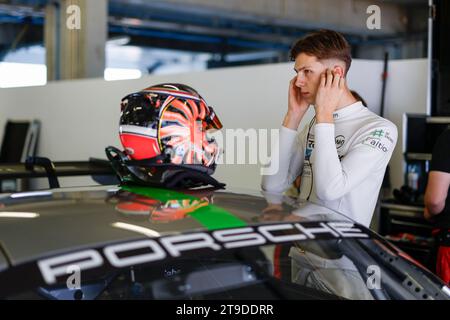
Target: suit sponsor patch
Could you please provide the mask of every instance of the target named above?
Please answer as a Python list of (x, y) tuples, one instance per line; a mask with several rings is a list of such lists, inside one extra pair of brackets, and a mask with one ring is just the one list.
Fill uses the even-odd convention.
[(385, 153), (389, 152), (392, 144), (393, 144), (393, 140), (391, 137), (389, 132), (385, 130), (381, 129), (377, 129), (373, 131), (363, 140), (362, 144), (366, 145), (374, 149), (380, 150), (381, 151)]

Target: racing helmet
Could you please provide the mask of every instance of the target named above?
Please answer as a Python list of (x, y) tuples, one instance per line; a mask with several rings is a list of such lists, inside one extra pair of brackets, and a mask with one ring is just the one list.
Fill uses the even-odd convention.
[(215, 170), (220, 149), (217, 143), (209, 134), (212, 130), (220, 130), (222, 125), (214, 110), (195, 89), (183, 84), (168, 83), (151, 86), (139, 92), (129, 94), (121, 100), (121, 112), (119, 128), (119, 135), (124, 151), (120, 151), (113, 147), (107, 147), (106, 152), (120, 178), (123, 183), (131, 182), (145, 184), (187, 188), (210, 184), (214, 186), (224, 186), (211, 177)]

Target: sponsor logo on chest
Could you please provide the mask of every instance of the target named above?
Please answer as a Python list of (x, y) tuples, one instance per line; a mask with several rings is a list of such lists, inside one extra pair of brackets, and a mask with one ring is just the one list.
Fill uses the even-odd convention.
[[(314, 151), (315, 142), (314, 135), (310, 134), (308, 140), (306, 144), (305, 157), (303, 158), (307, 161), (310, 161), (311, 156), (313, 149)], [(335, 137), (335, 142), (336, 148), (338, 151), (340, 161), (344, 155), (342, 154), (341, 153), (346, 140), (345, 136), (341, 135), (339, 135)]]

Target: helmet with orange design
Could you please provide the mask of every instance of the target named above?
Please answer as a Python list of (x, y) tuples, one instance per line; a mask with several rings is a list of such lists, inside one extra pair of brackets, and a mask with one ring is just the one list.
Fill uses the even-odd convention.
[(215, 170), (217, 159), (219, 155), (219, 147), (214, 138), (209, 135), (214, 131), (221, 129), (222, 125), (214, 111), (197, 91), (186, 85), (180, 84), (166, 83), (149, 87), (141, 91), (127, 95), (121, 102), (121, 113), (119, 131), (120, 138), (124, 151), (119, 150), (113, 147), (107, 147), (106, 152), (122, 183), (136, 183), (150, 185), (157, 185), (175, 188), (187, 188), (205, 185), (224, 186), (211, 177)]

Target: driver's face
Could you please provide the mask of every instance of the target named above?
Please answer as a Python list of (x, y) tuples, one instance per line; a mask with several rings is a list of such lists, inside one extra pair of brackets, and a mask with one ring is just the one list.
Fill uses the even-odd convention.
[(322, 73), (326, 71), (327, 67), (325, 64), (320, 61), (314, 56), (301, 53), (296, 57), (295, 62), (294, 69), (297, 75), (295, 85), (302, 90), (301, 91), (302, 96), (309, 104), (314, 104), (318, 87), (320, 82), (320, 77)]

